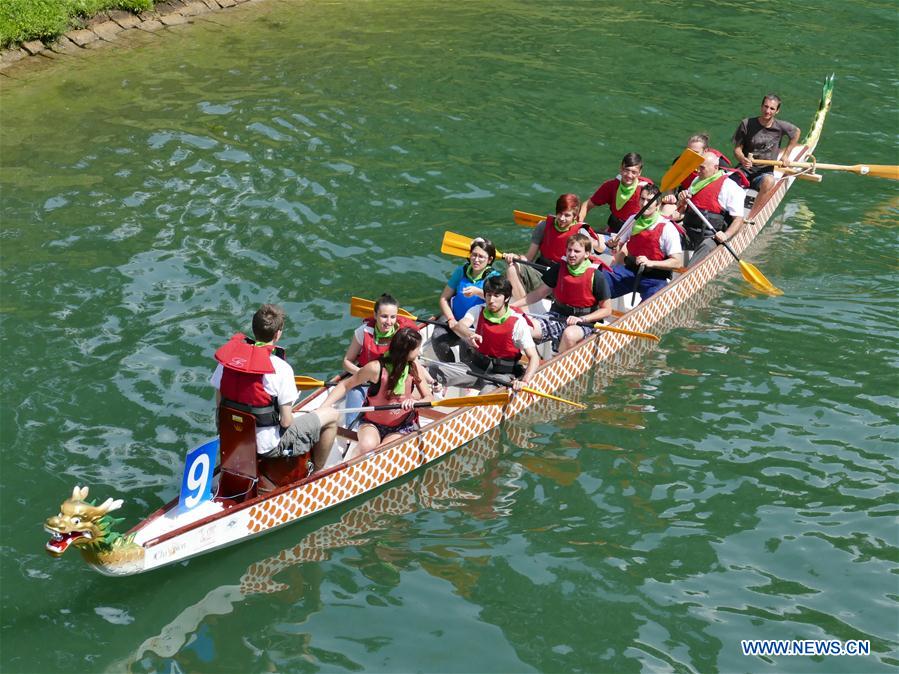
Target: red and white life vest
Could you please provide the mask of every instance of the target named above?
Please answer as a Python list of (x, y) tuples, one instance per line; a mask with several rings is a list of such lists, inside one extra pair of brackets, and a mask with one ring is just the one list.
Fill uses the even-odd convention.
[(280, 412), (277, 399), (271, 396), (264, 388), (263, 379), (264, 375), (276, 372), (269, 356), (277, 350), (283, 355), (283, 351), (271, 344), (257, 346), (253, 340), (240, 333), (236, 333), (230, 340), (216, 351), (215, 358), (223, 367), (220, 389), (222, 404), (252, 414), (256, 419), (256, 427), (275, 426), (280, 424)]
[[(363, 321), (370, 331), (365, 329), (362, 346), (359, 356), (357, 357), (356, 364), (362, 367), (371, 361), (379, 359), (389, 348), (390, 340), (388, 339), (383, 343), (379, 344), (376, 340), (374, 334), (375, 318), (368, 318)], [(397, 316), (397, 323), (398, 329), (409, 327), (418, 330), (419, 326), (412, 320), (403, 316)]]
[(515, 346), (512, 336), (517, 320), (524, 320), (520, 308), (513, 308), (512, 314), (503, 323), (495, 323), (486, 319), (482, 312), (478, 317), (474, 332), (482, 337), (482, 341), (478, 348), (479, 353), (489, 358), (493, 358), (514, 360), (520, 358), (522, 352)]

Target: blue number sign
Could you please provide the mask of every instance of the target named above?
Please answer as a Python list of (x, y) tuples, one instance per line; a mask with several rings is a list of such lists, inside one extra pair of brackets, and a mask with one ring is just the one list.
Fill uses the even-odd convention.
[(188, 453), (186, 458), (179, 499), (179, 510), (187, 511), (212, 498), (212, 476), (219, 448), (219, 439), (217, 438), (196, 448)]

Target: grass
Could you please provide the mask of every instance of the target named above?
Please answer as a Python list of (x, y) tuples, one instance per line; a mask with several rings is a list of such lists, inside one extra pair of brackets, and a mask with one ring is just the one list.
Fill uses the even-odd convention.
[(103, 10), (118, 9), (137, 11), (152, 9), (155, 0), (0, 0), (0, 47), (5, 47), (35, 39), (50, 41), (67, 30), (78, 26), (80, 18), (88, 18)]

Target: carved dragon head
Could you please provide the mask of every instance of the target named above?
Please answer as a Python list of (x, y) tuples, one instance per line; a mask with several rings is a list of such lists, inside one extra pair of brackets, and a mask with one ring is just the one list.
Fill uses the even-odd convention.
[(46, 519), (44, 529), (53, 536), (46, 544), (46, 551), (54, 557), (60, 557), (71, 544), (81, 547), (104, 547), (112, 544), (112, 537), (116, 535), (110, 530), (115, 521), (107, 514), (122, 506), (123, 500), (110, 498), (98, 506), (86, 502), (88, 487), (75, 486), (71, 497), (62, 503), (59, 514)]

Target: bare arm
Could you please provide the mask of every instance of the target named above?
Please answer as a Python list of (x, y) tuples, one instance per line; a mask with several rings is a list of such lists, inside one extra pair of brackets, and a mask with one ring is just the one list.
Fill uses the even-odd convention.
[(731, 240), (741, 229), (744, 223), (744, 218), (739, 216), (734, 218), (729, 227), (723, 232), (716, 232), (715, 238), (722, 242)]
[(583, 322), (594, 323), (603, 319), (612, 314), (611, 299), (606, 299), (601, 302), (596, 310), (584, 316), (578, 317), (578, 322)]
[(789, 163), (789, 158), (793, 149), (798, 145), (801, 131), (797, 126), (794, 133), (790, 136), (790, 140), (788, 144), (781, 154), (781, 158), (785, 163), (785, 165)]
[(527, 367), (521, 379), (522, 384), (527, 384), (532, 380), (538, 369), (540, 364), (540, 359), (535, 346), (532, 345), (526, 348), (524, 352), (528, 359)]
[(448, 323), (454, 323), (455, 319), (449, 301), (455, 295), (455, 290), (449, 286), (445, 286), (440, 296), (439, 303), (443, 316), (447, 319)]
[(541, 283), (539, 287), (529, 293), (523, 298), (515, 301), (510, 304), (510, 306), (517, 307), (524, 307), (543, 299), (551, 293), (552, 289), (545, 284)]
[(356, 371), (352, 376), (339, 382), (329, 391), (328, 395), (322, 404), (323, 407), (334, 404), (344, 398), (349, 390), (357, 386), (369, 384), (373, 383), (379, 376), (379, 361), (372, 361)]
[(362, 346), (356, 339), (355, 334), (347, 350), (343, 362), (343, 367), (348, 373), (352, 374), (359, 370), (359, 366), (355, 363), (361, 352)]
[(586, 200), (582, 203), (579, 211), (577, 221), (580, 222), (585, 222), (587, 213), (597, 205), (592, 201), (592, 194), (591, 197)]
[(420, 401), (425, 402), (432, 400), (433, 396), (432, 396), (430, 384), (433, 380), (424, 368), (416, 361), (411, 364), (415, 368), (418, 379), (416, 386), (420, 396)]

